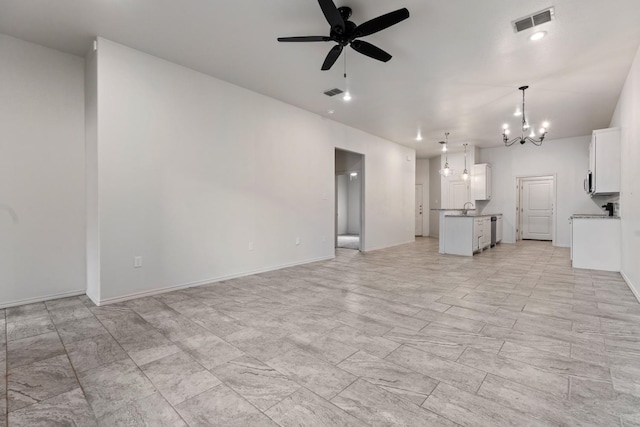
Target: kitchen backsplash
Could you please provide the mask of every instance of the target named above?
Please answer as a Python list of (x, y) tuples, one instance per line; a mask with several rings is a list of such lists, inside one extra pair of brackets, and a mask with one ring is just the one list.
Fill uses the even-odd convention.
[(620, 198), (619, 195), (611, 195), (609, 196), (593, 196), (592, 201), (599, 207), (604, 210), (602, 206), (608, 203), (614, 203), (614, 216), (620, 216), (620, 206), (619, 202)]

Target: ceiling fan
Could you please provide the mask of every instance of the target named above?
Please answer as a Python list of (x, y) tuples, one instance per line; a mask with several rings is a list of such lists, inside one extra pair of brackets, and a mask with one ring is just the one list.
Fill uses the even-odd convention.
[(337, 8), (332, 0), (318, 0), (323, 13), (331, 28), (329, 36), (314, 36), (282, 37), (278, 38), (278, 42), (327, 42), (332, 41), (338, 43), (329, 52), (322, 66), (321, 70), (329, 70), (337, 60), (345, 46), (350, 45), (353, 49), (362, 54), (383, 62), (387, 62), (392, 58), (390, 54), (368, 42), (358, 39), (378, 32), (409, 18), (409, 10), (404, 8), (385, 14), (358, 25), (349, 20), (353, 10), (348, 7)]

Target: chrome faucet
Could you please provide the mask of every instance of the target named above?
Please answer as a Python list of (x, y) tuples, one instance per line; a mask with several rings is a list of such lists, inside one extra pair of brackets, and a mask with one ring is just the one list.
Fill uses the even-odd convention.
[(467, 204), (470, 204), (471, 206), (471, 208), (473, 208), (475, 207), (473, 203), (471, 202), (466, 202), (463, 206), (463, 208), (462, 215), (465, 216), (468, 214)]

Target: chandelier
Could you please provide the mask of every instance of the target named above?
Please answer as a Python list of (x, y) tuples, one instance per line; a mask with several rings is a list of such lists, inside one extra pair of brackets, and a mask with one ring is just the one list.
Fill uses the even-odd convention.
[[(529, 86), (522, 86), (518, 89), (522, 91), (522, 109), (517, 108), (514, 115), (522, 117), (521, 126), (521, 135), (510, 140), (509, 140), (508, 136), (510, 132), (508, 123), (503, 125), (503, 133), (502, 135), (505, 146), (510, 146), (517, 142), (524, 144), (528, 141), (537, 146), (540, 146), (547, 134), (548, 122), (544, 122), (540, 130), (540, 135), (539, 139), (536, 139), (536, 133), (530, 125), (525, 114), (525, 91)], [(524, 135), (531, 129), (531, 130), (528, 136)]]
[(439, 141), (439, 143), (443, 146), (442, 151), (445, 152), (445, 163), (444, 168), (439, 171), (439, 173), (445, 177), (448, 177), (453, 174), (453, 170), (449, 167), (448, 160), (448, 146), (447, 148), (448, 142), (448, 138), (449, 132), (445, 132), (445, 141)]

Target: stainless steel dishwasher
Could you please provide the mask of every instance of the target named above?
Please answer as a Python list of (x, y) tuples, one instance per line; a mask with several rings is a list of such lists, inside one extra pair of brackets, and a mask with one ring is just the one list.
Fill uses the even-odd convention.
[(491, 238), (490, 247), (494, 247), (496, 246), (497, 228), (497, 217), (492, 215), (491, 220)]

